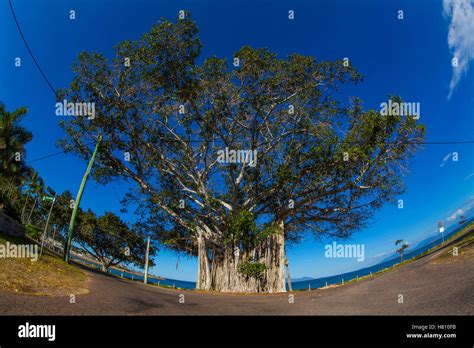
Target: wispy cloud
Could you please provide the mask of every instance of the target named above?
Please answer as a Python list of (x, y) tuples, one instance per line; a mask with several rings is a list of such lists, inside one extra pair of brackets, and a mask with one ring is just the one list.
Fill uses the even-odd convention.
[(454, 213), (447, 218), (448, 221), (453, 221), (457, 219), (459, 217), (464, 214), (464, 210), (462, 209), (457, 209)]
[(367, 262), (372, 262), (370, 261), (378, 260), (389, 255), (394, 254), (395, 250), (391, 250), (377, 254), (373, 256), (368, 259), (367, 258)]
[(451, 98), (453, 91), (463, 75), (468, 71), (470, 61), (474, 59), (474, 0), (444, 0), (443, 5), (444, 13), (451, 18), (448, 35), (448, 45), (454, 56), (458, 62), (458, 66), (453, 66), (453, 72), (450, 84), (450, 90), (448, 95), (448, 99)]
[(470, 179), (470, 178), (474, 176), (474, 173), (469, 174), (464, 180), (465, 180), (465, 181)]
[(461, 216), (462, 215), (468, 214), (470, 210), (474, 208), (474, 196), (472, 196), (467, 199), (467, 201), (461, 206), (463, 207), (459, 208), (446, 219), (451, 222), (455, 220)]
[(440, 167), (443, 167), (450, 158), (452, 154), (453, 153), (450, 153), (444, 157), (440, 165)]

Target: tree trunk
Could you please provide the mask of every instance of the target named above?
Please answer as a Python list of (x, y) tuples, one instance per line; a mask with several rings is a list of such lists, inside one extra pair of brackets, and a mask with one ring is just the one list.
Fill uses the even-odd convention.
[(197, 239), (198, 251), (198, 271), (196, 289), (201, 290), (210, 290), (211, 284), (211, 278), (209, 264), (208, 249), (206, 241), (203, 235), (203, 231), (198, 228), (198, 235)]
[(292, 291), (291, 277), (290, 272), (288, 259), (286, 256), (285, 263), (285, 264), (287, 272), (287, 282), (288, 288), (287, 286), (288, 291)]
[(11, 184), (7, 195), (8, 198), (11, 198), (11, 194), (14, 192), (14, 188), (15, 188), (14, 184)]
[[(265, 242), (254, 250), (243, 254), (240, 249), (231, 245), (227, 245), (217, 249), (209, 250), (210, 245), (206, 241), (202, 234), (198, 232), (197, 244), (198, 248), (198, 278), (196, 288), (200, 290), (211, 290), (223, 292), (266, 292), (271, 293), (286, 292), (285, 281), (285, 251), (284, 224), (280, 222), (280, 232), (276, 234), (269, 236)], [(253, 259), (256, 254), (258, 256), (255, 261), (262, 263), (267, 267), (261, 279), (256, 279), (244, 275), (239, 272), (239, 265), (243, 262)]]
[(279, 222), (280, 232), (269, 237), (269, 246), (266, 251), (266, 261), (265, 263), (267, 267), (266, 286), (266, 292), (274, 293), (281, 292), (286, 292), (285, 281), (285, 247), (284, 222)]
[(28, 217), (27, 224), (30, 224), (33, 212), (35, 208), (37, 200), (35, 198), (34, 201), (32, 208)]
[(26, 211), (26, 208), (27, 204), (30, 194), (31, 193), (28, 193), (26, 198), (25, 201), (24, 207), (23, 207), (21, 215), (21, 221), (24, 222), (24, 215)]

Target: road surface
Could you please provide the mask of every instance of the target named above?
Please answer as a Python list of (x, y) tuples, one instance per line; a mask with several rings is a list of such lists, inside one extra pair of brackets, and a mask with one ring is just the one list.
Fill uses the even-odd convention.
[[(88, 271), (90, 286), (90, 294), (76, 296), (75, 303), (70, 303), (70, 297), (44, 297), (14, 294), (0, 290), (0, 315), (202, 315), (371, 315), (443, 315), (474, 314), (474, 263), (472, 258), (461, 257), (454, 262), (438, 263), (433, 262), (439, 255), (440, 251), (380, 275), (343, 286), (293, 293), (295, 303), (290, 303), (289, 294), (266, 295), (262, 294), (247, 295), (235, 294), (207, 293), (179, 290), (170, 290), (121, 279), (98, 272)], [(404, 302), (399, 304), (401, 294)]]

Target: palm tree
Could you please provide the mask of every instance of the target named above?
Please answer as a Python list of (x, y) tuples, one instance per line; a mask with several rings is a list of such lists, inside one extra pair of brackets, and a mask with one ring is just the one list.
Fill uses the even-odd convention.
[(32, 133), (27, 130), (19, 124), (28, 111), (25, 107), (21, 107), (12, 112), (8, 112), (4, 104), (0, 103), (0, 166), (3, 177), (10, 178), (17, 178), (22, 176), (26, 169), (26, 165), (21, 160), (17, 160), (17, 155), (20, 154), (23, 158), (25, 155), (24, 145), (32, 139)]
[(41, 203), (41, 198), (43, 194), (44, 190), (44, 181), (38, 176), (34, 182), (33, 182), (31, 187), (35, 195), (33, 205), (30, 211), (30, 213), (28, 217), (27, 224), (30, 224), (33, 213), (35, 208), (38, 201)]
[(403, 240), (404, 239), (400, 239), (395, 242), (395, 245), (397, 245), (401, 244), (400, 248), (396, 250), (400, 255), (400, 260), (402, 263), (403, 259), (403, 255), (406, 248), (407, 249), (409, 246), (410, 245)]
[(33, 192), (32, 187), (37, 180), (39, 176), (38, 172), (33, 169), (29, 167), (26, 173), (24, 178), (23, 183), (26, 187), (25, 193), (27, 194), (25, 200), (21, 214), (21, 220), (24, 221), (27, 204), (28, 201), (32, 192)]

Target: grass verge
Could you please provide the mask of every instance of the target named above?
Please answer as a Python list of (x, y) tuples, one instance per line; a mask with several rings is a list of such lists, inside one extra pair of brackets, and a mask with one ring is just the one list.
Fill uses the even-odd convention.
[[(76, 295), (89, 293), (87, 282), (87, 275), (80, 269), (65, 262), (60, 258), (44, 250), (43, 256), (36, 261), (26, 258), (0, 258), (0, 288), (10, 292), (32, 295), (43, 296), (68, 296), (72, 294)], [(6, 245), (7, 241), (11, 244), (31, 244), (32, 242), (25, 239), (6, 235), (0, 233), (0, 244)]]
[(465, 235), (465, 236), (446, 251), (442, 253), (439, 257), (432, 262), (436, 264), (445, 263), (450, 263), (469, 258), (474, 258), (474, 228), (470, 233)]
[[(374, 272), (369, 275), (363, 276), (346, 281), (342, 283), (333, 284), (326, 287), (317, 288), (318, 290), (322, 290), (350, 284), (358, 282), (362, 280), (371, 279), (375, 277), (422, 258), (429, 254), (431, 254), (441, 249), (453, 240), (462, 234), (467, 233), (459, 241), (430, 263), (437, 264), (447, 262), (451, 262), (467, 258), (471, 258), (474, 257), (474, 223), (471, 223), (465, 226), (455, 234), (451, 236), (442, 243), (433, 247), (417, 256), (395, 264), (393, 266)], [(458, 256), (454, 255), (453, 252), (454, 247), (458, 247)], [(309, 289), (301, 289), (297, 290), (293, 290), (292, 292), (299, 291), (306, 291)]]

